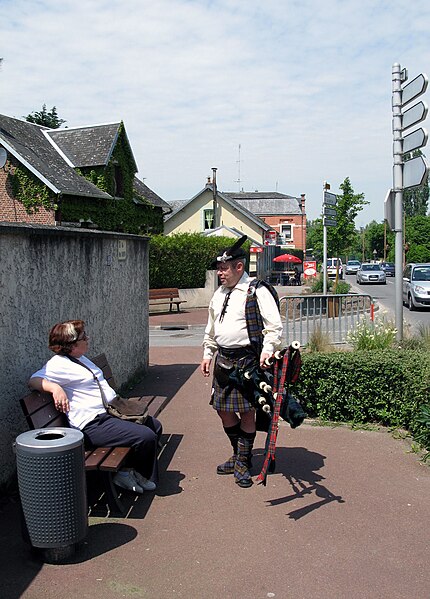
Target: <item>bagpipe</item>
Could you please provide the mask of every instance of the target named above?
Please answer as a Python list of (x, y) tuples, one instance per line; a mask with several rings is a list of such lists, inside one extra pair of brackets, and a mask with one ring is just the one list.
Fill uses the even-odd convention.
[(297, 382), (300, 372), (301, 364), (300, 345), (298, 341), (293, 341), (290, 346), (276, 352), (266, 360), (267, 369), (263, 369), (258, 365), (243, 368), (237, 367), (230, 375), (230, 380), (241, 389), (256, 410), (256, 426), (258, 430), (267, 432), (264, 463), (256, 482), (266, 485), (267, 472), (273, 472), (275, 468), (275, 453), (278, 430), (279, 417), (288, 422), (293, 429), (301, 425), (306, 416), (301, 404), (289, 391), (290, 385)]

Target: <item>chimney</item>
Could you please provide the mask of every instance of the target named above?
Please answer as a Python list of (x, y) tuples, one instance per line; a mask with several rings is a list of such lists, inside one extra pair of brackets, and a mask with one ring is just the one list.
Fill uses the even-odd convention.
[(300, 202), (301, 210), (302, 214), (305, 214), (305, 202), (306, 202), (305, 198), (305, 194), (301, 194)]

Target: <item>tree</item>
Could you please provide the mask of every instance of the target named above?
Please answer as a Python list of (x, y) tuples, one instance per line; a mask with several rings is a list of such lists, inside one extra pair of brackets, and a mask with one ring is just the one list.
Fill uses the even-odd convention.
[(55, 106), (48, 112), (46, 108), (46, 104), (43, 104), (42, 110), (38, 112), (36, 111), (26, 116), (26, 121), (48, 127), (53, 129), (57, 129), (66, 121), (58, 117), (57, 110)]
[(322, 220), (323, 219), (319, 218), (312, 221), (309, 220), (307, 223), (306, 236), (306, 244), (308, 248), (312, 248), (312, 254), (320, 260), (322, 259), (323, 249), (323, 225)]
[(406, 223), (405, 238), (408, 249), (406, 256), (406, 262), (430, 262), (430, 216), (417, 216), (412, 217), (406, 218)]
[(342, 194), (337, 196), (337, 214), (336, 219), (337, 223), (336, 227), (328, 227), (328, 247), (331, 255), (338, 257), (342, 254), (346, 254), (354, 244), (356, 238), (356, 234), (354, 221), (359, 211), (370, 202), (364, 201), (364, 193), (355, 194), (348, 176), (340, 186)]

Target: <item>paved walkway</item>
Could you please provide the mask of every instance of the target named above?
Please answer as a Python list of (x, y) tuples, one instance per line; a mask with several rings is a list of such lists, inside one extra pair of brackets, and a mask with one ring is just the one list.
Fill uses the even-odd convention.
[[(5, 599), (121, 599), (268, 599), (428, 599), (430, 595), (430, 570), (428, 564), (430, 508), (430, 469), (420, 464), (405, 441), (395, 439), (388, 433), (313, 426), (309, 422), (294, 431), (281, 422), (278, 445), (276, 473), (269, 477), (267, 486), (255, 485), (249, 489), (239, 489), (230, 476), (216, 476), (215, 467), (229, 455), (229, 446), (214, 410), (209, 406), (210, 382), (199, 374), (201, 347), (151, 348), (149, 373), (137, 390), (168, 396), (171, 401), (161, 415), (168, 442), (160, 457), (161, 481), (156, 493), (128, 499), (130, 508), (126, 519), (91, 517), (87, 543), (67, 565), (43, 564), (32, 556), (21, 540), (18, 510), (11, 502), (0, 507), (0, 598)], [(261, 465), (265, 435), (259, 432), (255, 444), (255, 474)]]

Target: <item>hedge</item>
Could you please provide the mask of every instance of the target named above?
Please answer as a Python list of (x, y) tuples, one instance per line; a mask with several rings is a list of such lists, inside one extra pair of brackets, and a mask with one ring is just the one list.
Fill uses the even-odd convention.
[[(149, 287), (152, 289), (170, 287), (176, 287), (180, 289), (200, 288), (205, 286), (206, 272), (214, 258), (224, 249), (231, 246), (236, 240), (228, 237), (206, 237), (197, 233), (182, 233), (169, 236), (158, 235), (150, 237), (149, 252)], [(249, 240), (244, 246), (245, 250), (249, 251)]]
[[(299, 380), (294, 389), (294, 393), (303, 404), (309, 416), (327, 420), (360, 423), (372, 422), (391, 427), (408, 429), (413, 435), (425, 433), (429, 425), (418, 420), (422, 406), (430, 407), (430, 353), (427, 351), (388, 349), (387, 350), (302, 354), (302, 368)], [(427, 433), (426, 448), (430, 449), (428, 445), (429, 438)]]

